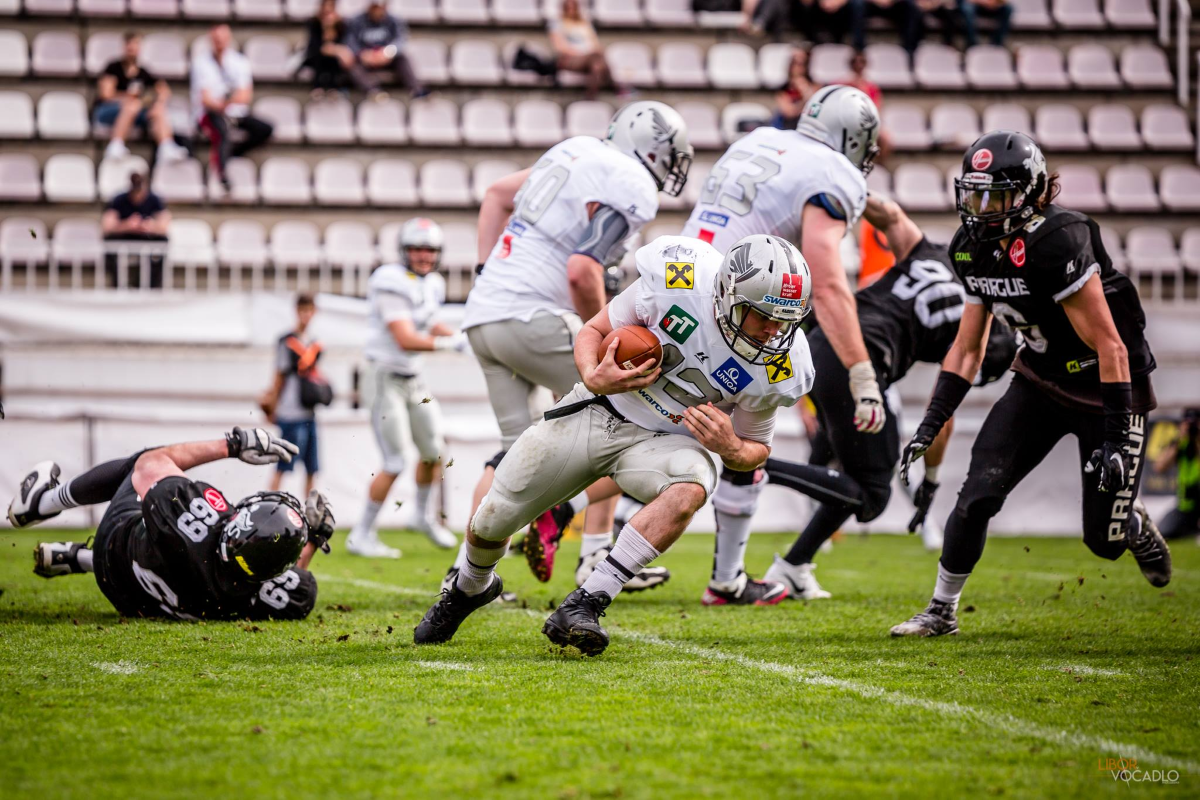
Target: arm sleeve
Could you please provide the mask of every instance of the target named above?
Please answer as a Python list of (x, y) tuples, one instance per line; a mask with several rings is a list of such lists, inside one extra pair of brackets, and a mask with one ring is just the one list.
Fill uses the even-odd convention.
[(411, 319), (413, 315), (414, 304), (411, 298), (406, 295), (394, 292), (381, 291), (376, 294), (375, 301), (380, 317), (386, 324), (401, 319)]
[(819, 193), (809, 198), (807, 202), (824, 210), (831, 217), (836, 220), (845, 222), (848, 221), (848, 214), (843, 203), (834, 195), (830, 193)]
[(1030, 257), (1037, 269), (1038, 276), (1047, 291), (1052, 292), (1054, 301), (1060, 303), (1081, 289), (1091, 276), (1100, 271), (1100, 265), (1093, 249), (1089, 227), (1083, 222), (1066, 225), (1057, 231), (1052, 232), (1039, 242)]
[(770, 446), (773, 438), (777, 408), (771, 407), (755, 410), (749, 410), (739, 406), (735, 408), (732, 418), (735, 433), (741, 438), (755, 441)]
[(630, 325), (645, 325), (648, 314), (646, 308), (641, 299), (641, 294), (644, 288), (643, 278), (639, 278), (627, 288), (610, 301), (608, 306), (610, 323), (614, 329)]
[(253, 620), (275, 619), (280, 620), (299, 620), (307, 618), (315, 606), (317, 595), (317, 581), (311, 572), (294, 566), (276, 578), (263, 582), (258, 592), (250, 597), (246, 616)]
[(587, 256), (606, 266), (616, 262), (624, 253), (623, 243), (630, 229), (629, 222), (620, 212), (608, 205), (601, 205), (590, 220), (582, 240), (578, 243), (573, 253)]

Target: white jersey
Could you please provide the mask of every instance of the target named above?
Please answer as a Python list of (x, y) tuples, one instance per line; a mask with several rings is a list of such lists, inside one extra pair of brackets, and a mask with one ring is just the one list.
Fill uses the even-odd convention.
[(734, 143), (711, 170), (697, 204), (682, 231), (684, 235), (702, 239), (724, 254), (738, 240), (751, 234), (774, 234), (799, 245), (803, 208), (813, 200), (837, 217), (844, 218), (849, 228), (855, 224), (865, 209), (866, 185), (864, 175), (843, 155), (797, 131), (760, 127)]
[(658, 189), (646, 167), (594, 137), (582, 136), (570, 138), (548, 150), (538, 161), (515, 198), (514, 211), (467, 298), (463, 329), (491, 322), (513, 319), (528, 321), (539, 310), (561, 315), (574, 312), (566, 271), (567, 260), (585, 236), (590, 221), (587, 206), (593, 201), (610, 207), (623, 215), (629, 227), (625, 242), (657, 215)]
[(388, 327), (389, 323), (401, 319), (411, 319), (418, 331), (427, 331), (433, 323), (433, 317), (445, 300), (445, 279), (435, 271), (421, 277), (399, 264), (389, 264), (378, 267), (369, 278), (367, 296), (369, 307), (368, 327), (369, 331), (364, 355), (371, 362), (406, 376), (416, 376), (421, 364), (421, 356), (400, 347)]
[(639, 278), (609, 305), (610, 322), (614, 328), (637, 324), (653, 330), (663, 347), (662, 377), (652, 386), (608, 397), (614, 408), (632, 422), (649, 430), (690, 435), (681, 418), (686, 408), (710, 402), (736, 419), (736, 411), (761, 412), (794, 405), (811, 389), (815, 373), (805, 336), (797, 334), (789, 354), (766, 365), (750, 365), (726, 345), (714, 318), (713, 286), (724, 257), (714, 247), (685, 236), (663, 236), (637, 250), (636, 257)]

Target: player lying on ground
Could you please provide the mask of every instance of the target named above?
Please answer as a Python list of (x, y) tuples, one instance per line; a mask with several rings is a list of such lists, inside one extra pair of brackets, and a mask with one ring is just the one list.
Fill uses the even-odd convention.
[(39, 543), (35, 550), (35, 573), (47, 578), (92, 571), (101, 590), (122, 616), (180, 619), (303, 619), (313, 610), (317, 596), (316, 578), (306, 569), (317, 547), (328, 552), (334, 521), (324, 497), (314, 490), (303, 507), (290, 494), (269, 492), (252, 495), (232, 506), (217, 488), (184, 477), (187, 469), (229, 457), (260, 466), (291, 458), (297, 447), (261, 429), (234, 428), (224, 439), (169, 445), (102, 464), (62, 484), (59, 466), (50, 460), (36, 465), (23, 482), (7, 513), (14, 527), (26, 527), (54, 517), (68, 508), (110, 502), (90, 547), (76, 542)]
[[(467, 559), (454, 584), (426, 614), (413, 633), (416, 643), (447, 642), (468, 615), (500, 593), (503, 584), (494, 571), (512, 535), (540, 513), (606, 476), (646, 505), (625, 527), (611, 553), (547, 620), (542, 631), (557, 645), (572, 645), (591, 656), (606, 649), (609, 637), (598, 621), (625, 583), (674, 543), (716, 486), (715, 453), (728, 468), (755, 470), (769, 455), (777, 407), (794, 405), (811, 385), (813, 375), (807, 344), (796, 331), (809, 306), (810, 275), (800, 251), (779, 237), (759, 235), (741, 240), (724, 257), (710, 245), (689, 237), (664, 235), (635, 254), (640, 278), (589, 321), (580, 333), (573, 352), (583, 381), (536, 425), (523, 433), (496, 470), (492, 487), (468, 525)], [(649, 327), (662, 346), (662, 364), (625, 369), (615, 361), (618, 339), (601, 353), (603, 338), (623, 326)], [(785, 365), (787, 370), (768, 371), (767, 364)]]
[(992, 407), (976, 439), (966, 480), (947, 524), (933, 598), (925, 611), (892, 628), (892, 635), (930, 636), (957, 633), (956, 608), (966, 581), (983, 552), (988, 525), (1016, 485), (1045, 458), (1061, 438), (1071, 433), (1077, 438), (1083, 482), (1083, 539), (1096, 556), (1114, 560), (1129, 549), (1152, 586), (1163, 587), (1171, 580), (1169, 548), (1137, 499), (1145, 441), (1145, 413), (1156, 407), (1150, 376), (1156, 363), (1144, 335), (1145, 317), (1133, 284), (1113, 268), (1094, 220), (1053, 204), (1056, 183), (1037, 144), (1025, 134), (997, 130), (982, 136), (965, 152), (962, 178), (956, 180), (957, 206), (963, 224), (953, 239), (954, 265), (965, 286), (967, 305), (922, 423), (903, 453), (902, 471), (924, 453), (965, 396), (981, 363), (993, 314), (1021, 332), (1025, 341), (1014, 362), (1015, 375), (1005, 395)]

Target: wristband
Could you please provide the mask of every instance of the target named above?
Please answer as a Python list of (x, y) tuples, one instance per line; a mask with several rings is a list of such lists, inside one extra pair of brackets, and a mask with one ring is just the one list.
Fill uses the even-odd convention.
[(1132, 391), (1130, 382), (1115, 382), (1111, 383), (1101, 383), (1101, 395), (1105, 420), (1105, 441), (1116, 444), (1123, 444), (1127, 441), (1129, 419), (1132, 409)]
[(931, 439), (938, 433), (959, 406), (971, 387), (971, 382), (956, 374), (943, 369), (939, 375), (934, 392), (926, 411), (924, 418), (917, 431), (927, 433)]

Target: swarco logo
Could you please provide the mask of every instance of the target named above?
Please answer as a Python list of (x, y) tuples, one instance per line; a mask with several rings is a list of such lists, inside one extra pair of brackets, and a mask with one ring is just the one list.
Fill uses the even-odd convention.
[(660, 328), (676, 343), (683, 344), (698, 327), (697, 320), (677, 305), (673, 305), (660, 322)]
[(1121, 781), (1127, 784), (1134, 783), (1158, 783), (1168, 785), (1175, 785), (1179, 783), (1180, 773), (1176, 770), (1144, 769), (1140, 767), (1136, 758), (1123, 758), (1101, 757), (1098, 760), (1098, 772), (1108, 772), (1114, 781)]
[(638, 389), (637, 393), (642, 399), (662, 416), (674, 424), (679, 425), (683, 418), (682, 415), (673, 413), (664, 408), (657, 400), (644, 389)]

